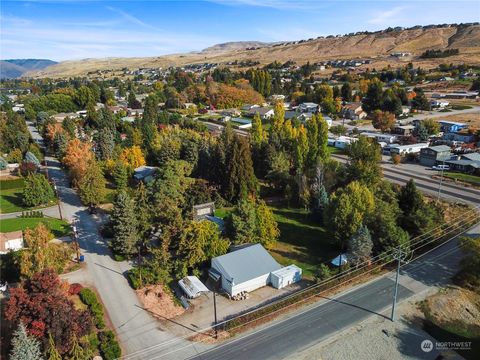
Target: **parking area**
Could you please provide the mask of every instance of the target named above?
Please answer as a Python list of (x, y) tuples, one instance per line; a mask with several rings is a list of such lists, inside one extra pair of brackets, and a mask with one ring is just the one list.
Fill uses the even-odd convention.
[[(249, 293), (248, 299), (236, 301), (230, 299), (225, 295), (217, 294), (216, 298), (217, 320), (219, 322), (234, 317), (234, 316), (259, 307), (296, 291), (308, 285), (308, 282), (302, 280), (298, 283), (290, 285), (282, 289), (276, 289), (270, 286), (266, 286)], [(214, 309), (213, 292), (202, 294), (199, 298), (189, 300), (190, 308), (183, 314), (175, 318), (164, 321), (164, 325), (173, 333), (178, 336), (188, 336), (195, 335), (195, 333), (214, 325)]]

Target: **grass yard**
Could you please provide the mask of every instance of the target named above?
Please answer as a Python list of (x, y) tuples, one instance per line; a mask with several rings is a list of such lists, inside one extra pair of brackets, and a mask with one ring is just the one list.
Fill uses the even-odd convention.
[[(309, 212), (303, 209), (291, 208), (287, 208), (279, 206), (271, 206), (280, 231), (280, 237), (275, 246), (270, 252), (272, 255), (280, 264), (285, 266), (295, 264), (303, 269), (303, 278), (312, 279), (315, 271), (321, 263), (325, 263), (334, 258), (339, 253), (332, 238), (328, 235), (326, 230), (310, 218)], [(225, 218), (234, 208), (220, 208), (215, 211), (215, 216)]]
[(343, 149), (337, 148), (332, 146), (328, 146), (327, 149), (327, 151), (329, 155), (334, 154), (345, 154), (345, 150)]
[(24, 180), (21, 178), (17, 179), (9, 180), (0, 180), (0, 213), (4, 214), (7, 213), (19, 212), (28, 210), (39, 209), (45, 207), (51, 206), (55, 204), (54, 200), (49, 204), (45, 206), (33, 207), (26, 207), (23, 203), (23, 194)]
[(1, 189), (0, 198), (0, 213), (10, 213), (25, 210), (22, 199), (22, 195), (24, 184), (23, 179), (16, 179), (12, 180), (4, 180), (0, 181), (0, 191)]
[(327, 262), (338, 255), (338, 251), (332, 238), (329, 237), (325, 229), (310, 219), (308, 212), (303, 209), (293, 209), (278, 207), (273, 207), (274, 215), (280, 230), (280, 237), (274, 249), (271, 250), (272, 255), (281, 265), (289, 265), (293, 263), (302, 268), (304, 277), (311, 279), (316, 268), (322, 263)]
[(8, 232), (22, 230), (35, 227), (38, 223), (42, 222), (46, 224), (46, 225), (56, 237), (61, 237), (70, 234), (71, 228), (70, 224), (63, 220), (52, 218), (18, 218), (4, 219), (0, 220), (0, 232)]
[(476, 185), (480, 185), (480, 176), (473, 175), (460, 173), (452, 172), (445, 172), (444, 175), (445, 176), (449, 178), (469, 183)]

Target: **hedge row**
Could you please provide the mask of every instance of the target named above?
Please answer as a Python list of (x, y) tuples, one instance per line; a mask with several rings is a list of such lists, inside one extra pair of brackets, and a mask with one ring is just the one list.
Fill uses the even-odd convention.
[(104, 360), (112, 360), (120, 358), (121, 354), (121, 349), (118, 343), (115, 338), (115, 334), (110, 330), (99, 332), (98, 336), (100, 343), (99, 349)]
[(95, 325), (98, 329), (102, 329), (105, 327), (104, 318), (104, 313), (102, 304), (98, 300), (94, 292), (88, 288), (84, 288), (79, 292), (79, 296), (82, 302), (88, 306), (91, 313), (93, 317)]

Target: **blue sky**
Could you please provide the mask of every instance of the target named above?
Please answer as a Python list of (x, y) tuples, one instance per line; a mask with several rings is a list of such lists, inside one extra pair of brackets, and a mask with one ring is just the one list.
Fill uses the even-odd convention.
[(380, 1), (232, 0), (188, 1), (102, 1), (51, 0), (1, 1), (0, 11), (0, 58), (48, 58), (54, 60), (62, 60), (95, 57), (123, 57), (152, 56), (200, 50), (216, 43), (245, 40), (273, 41), (305, 39), (322, 35), (341, 34), (355, 31), (384, 29), (389, 26), (407, 26), (443, 23), (480, 21), (480, 0), (462, 1)]

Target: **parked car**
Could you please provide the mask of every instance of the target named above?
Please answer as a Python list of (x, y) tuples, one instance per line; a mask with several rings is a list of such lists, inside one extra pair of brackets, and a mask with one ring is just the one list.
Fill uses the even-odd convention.
[(436, 165), (432, 167), (433, 170), (442, 171), (446, 171), (450, 170), (450, 169), (449, 165)]

